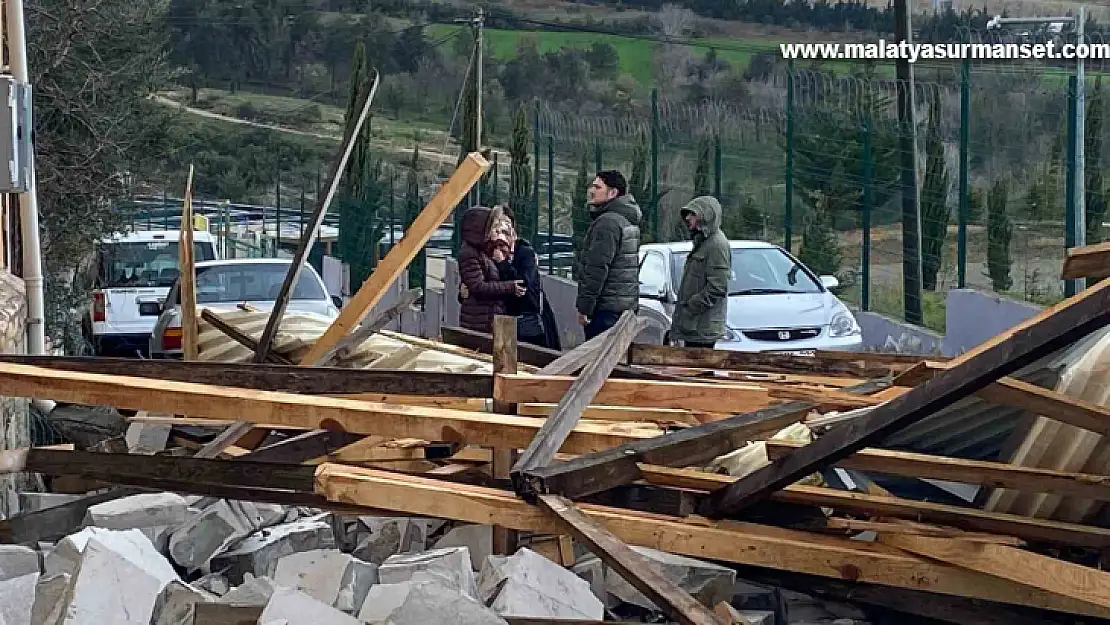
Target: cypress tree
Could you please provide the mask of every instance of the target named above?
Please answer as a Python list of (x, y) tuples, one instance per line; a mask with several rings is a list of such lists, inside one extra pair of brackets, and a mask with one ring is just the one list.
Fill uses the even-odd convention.
[(532, 198), (532, 167), (530, 163), (530, 154), (531, 134), (524, 105), (521, 105), (515, 116), (511, 147), (509, 204), (516, 218), (520, 237), (535, 243), (538, 230), (538, 218)]
[(587, 205), (587, 191), (593, 179), (590, 170), (590, 163), (588, 151), (583, 150), (577, 174), (575, 185), (572, 196), (572, 204), (571, 211), (574, 249), (576, 254), (581, 250), (585, 235), (590, 223), (589, 209)]
[(1007, 183), (1003, 180), (997, 180), (990, 189), (987, 199), (987, 222), (988, 245), (987, 274), (996, 293), (1009, 290), (1012, 285), (1011, 275), (1010, 243), (1012, 235), (1012, 224), (1007, 213), (1008, 194)]
[(940, 135), (941, 108), (939, 94), (931, 102), (930, 118), (926, 139), (926, 165), (921, 196), (922, 277), (924, 290), (936, 290), (937, 278), (944, 250), (950, 216), (950, 209), (947, 199), (949, 187), (949, 175), (945, 164), (943, 139)]
[(698, 157), (694, 176), (693, 191), (695, 196), (707, 195), (711, 194), (710, 180), (711, 152), (710, 144), (706, 138), (699, 140)]
[(1085, 209), (1086, 245), (1102, 242), (1101, 228), (1106, 211), (1106, 193), (1101, 168), (1103, 99), (1101, 88), (1101, 73), (1095, 79), (1094, 87), (1088, 100), (1085, 125)]

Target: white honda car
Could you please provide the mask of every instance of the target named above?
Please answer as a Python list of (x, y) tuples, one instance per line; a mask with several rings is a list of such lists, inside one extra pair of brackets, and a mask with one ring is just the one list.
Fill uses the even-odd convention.
[[(728, 287), (727, 334), (715, 344), (717, 349), (736, 351), (811, 354), (816, 350), (856, 351), (862, 349), (862, 331), (852, 313), (830, 290), (839, 284), (835, 276), (817, 276), (783, 248), (770, 243), (755, 241), (730, 241), (732, 272)], [(642, 245), (640, 249), (640, 314), (655, 320), (669, 329), (686, 259), (692, 248), (692, 241)], [(663, 335), (663, 344), (670, 344), (669, 336)]]

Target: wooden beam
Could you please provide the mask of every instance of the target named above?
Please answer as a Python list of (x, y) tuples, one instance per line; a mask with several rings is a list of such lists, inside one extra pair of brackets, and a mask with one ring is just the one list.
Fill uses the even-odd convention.
[[(621, 355), (645, 324), (631, 311), (625, 311), (615, 325), (605, 332), (606, 338), (599, 350), (598, 357), (590, 362), (578, 377), (574, 379), (560, 399), (556, 408), (530, 442), (511, 469), (511, 478), (516, 492), (526, 500), (534, 502), (536, 493), (530, 489), (528, 482), (522, 473), (547, 466), (581, 418), (584, 411), (602, 387)], [(497, 388), (501, 373), (495, 383), (495, 401), (498, 397)]]
[[(629, 444), (562, 462), (529, 472), (528, 476), (536, 492), (560, 494), (575, 499), (630, 483), (640, 478), (639, 462), (663, 466), (689, 466), (705, 462), (739, 448), (759, 435), (772, 434), (785, 427), (802, 420), (816, 405), (806, 402), (790, 402), (681, 430), (654, 439)], [(861, 394), (871, 393), (883, 387), (883, 382), (870, 382), (846, 389)]]
[(1106, 280), (1040, 313), (951, 361), (946, 369), (924, 385), (916, 387), (852, 422), (851, 426), (836, 428), (816, 441), (758, 470), (715, 494), (702, 511), (706, 516), (715, 517), (729, 515), (825, 466), (832, 464), (980, 390), (989, 384), (1022, 368), (1082, 338), (1110, 322), (1110, 280)]
[(452, 175), (439, 189), (436, 194), (406, 230), (402, 239), (393, 246), (327, 329), (314, 343), (301, 359), (301, 365), (311, 365), (327, 353), (358, 324), (361, 319), (373, 308), (453, 210), (491, 166), (479, 152), (472, 152), (461, 162)]
[(370, 108), (381, 81), (380, 73), (375, 68), (373, 78), (368, 76), (360, 87), (358, 101), (359, 115), (352, 125), (348, 119), (343, 142), (333, 161), (327, 180), (329, 181), (327, 193), (321, 198), (317, 198), (318, 202), (311, 218), (304, 224), (301, 239), (260, 339), (258, 349), (254, 355), (253, 361), (257, 363), (265, 362), (292, 295), (294, 286), (298, 281), (302, 270), (307, 261), (330, 205), (338, 190), (342, 176), (345, 171), (355, 144), (368, 117)]
[(184, 196), (179, 241), (179, 288), (182, 334), (183, 358), (188, 362), (198, 359), (198, 329), (196, 308), (195, 273), (192, 198), (192, 193), (194, 174), (194, 166), (190, 164)]
[[(628, 544), (644, 546), (680, 555), (818, 575), (823, 577), (948, 594), (1109, 618), (1110, 611), (1033, 588), (1028, 588), (937, 563), (892, 548), (851, 540), (747, 523), (693, 519), (687, 522), (677, 518), (579, 503), (582, 512)], [(317, 490), (331, 501), (393, 510), (398, 513), (453, 519), (470, 523), (505, 526), (524, 531), (545, 534), (559, 534), (563, 528), (551, 515), (505, 491), (459, 484), (444, 485), (442, 481), (328, 464), (317, 468)]]
[(27, 365), (58, 370), (234, 387), (248, 389), (316, 395), (382, 394), (456, 398), (493, 398), (493, 378), (488, 374), (330, 367), (307, 368), (289, 365), (141, 359), (59, 356), (0, 355), (0, 363)]
[[(815, 404), (815, 408), (855, 408), (873, 406), (883, 402), (877, 398), (853, 394), (838, 390), (816, 390), (780, 385), (747, 383), (721, 384), (702, 383), (691, 381), (681, 382), (607, 379), (591, 402), (598, 405), (681, 409), (736, 414), (762, 409), (787, 400), (800, 400)], [(495, 375), (494, 398), (517, 403), (551, 403), (559, 401), (582, 376), (504, 375)]]
[[(697, 418), (698, 413), (680, 409), (629, 407), (623, 406), (589, 406), (584, 412), (583, 419), (592, 420), (632, 422), (649, 422), (665, 424), (679, 423), (685, 425), (696, 426), (703, 422)], [(557, 405), (553, 403), (528, 403), (517, 405), (516, 414), (527, 416), (549, 416)]]
[(1104, 242), (1098, 244), (1067, 248), (1062, 270), (1061, 280), (1067, 280), (1087, 278), (1096, 279), (1102, 279), (1110, 276), (1110, 242)]
[[(1110, 548), (1110, 529), (986, 511), (980, 509), (837, 490), (831, 488), (807, 486), (795, 484), (771, 494), (772, 500), (784, 503), (832, 508), (843, 512), (912, 519), (920, 519), (973, 531), (1019, 537), (1024, 539), (1098, 548)], [(716, 492), (743, 479), (725, 475), (644, 465), (640, 466), (645, 481), (664, 486), (709, 493)]]
[[(456, 327), (448, 326), (441, 328), (441, 336), (446, 343), (488, 354), (492, 353), (492, 335)], [(566, 353), (521, 342), (518, 346), (518, 362), (542, 368), (562, 357)], [(671, 381), (682, 381), (686, 379), (679, 376), (662, 374), (642, 368), (619, 365), (614, 368), (611, 377), (626, 379), (637, 379)]]
[[(763, 371), (778, 373), (793, 372), (856, 376), (863, 378), (881, 377), (912, 366), (912, 362), (896, 362), (889, 360), (877, 363), (864, 352), (850, 356), (842, 354), (832, 358), (820, 356), (792, 356), (776, 354), (740, 352), (705, 348), (674, 347), (658, 345), (636, 344), (629, 348), (628, 363), (634, 365), (672, 366), (732, 370)], [(925, 359), (921, 357), (913, 361)]]
[(1110, 609), (1110, 573), (1074, 563), (1051, 559), (1009, 546), (943, 538), (886, 534), (879, 537), (881, 542), (927, 558), (940, 561), (951, 565), (1075, 599), (1103, 609)]
[(713, 613), (677, 584), (666, 577), (658, 567), (645, 557), (630, 548), (597, 522), (587, 516), (570, 501), (557, 495), (540, 495), (539, 505), (554, 515), (569, 531), (574, 537), (588, 546), (602, 561), (643, 594), (669, 617), (683, 625), (722, 625)]
[[(518, 448), (526, 446), (542, 424), (542, 420), (517, 416), (387, 404), (147, 379), (82, 373), (8, 364), (0, 366), (0, 385), (9, 396), (47, 398), (70, 402), (219, 419), (229, 414), (262, 425), (286, 426), (304, 429), (337, 429), (359, 434), (376, 434), (390, 437), (468, 442), (502, 448)], [(569, 453), (589, 453), (653, 435), (645, 430), (632, 430), (594, 424), (579, 424), (568, 438), (565, 451)]]
[(569, 351), (565, 352), (560, 356), (540, 369), (538, 373), (542, 375), (573, 375), (596, 357), (606, 338), (606, 333), (602, 333), (580, 344)]
[(342, 339), (333, 347), (319, 357), (312, 365), (315, 367), (342, 360), (352, 348), (356, 347), (378, 332), (395, 319), (401, 317), (422, 294), (422, 288), (413, 288), (402, 294), (398, 302), (379, 315), (372, 319), (367, 319), (348, 335)]
[[(861, 450), (837, 462), (836, 467), (896, 475), (983, 485), (993, 488), (1006, 488), (1030, 492), (1043, 492), (1110, 502), (1110, 476), (1074, 473), (1030, 467), (1023, 467), (1000, 462), (978, 461), (875, 448)], [(773, 461), (805, 445), (799, 442), (780, 440), (766, 440), (767, 457)]]
[[(515, 374), (517, 370), (517, 355), (518, 351), (517, 320), (514, 316), (496, 315), (493, 321), (493, 369), (495, 374)], [(492, 463), (492, 477), (496, 480), (511, 480), (511, 470), (516, 460), (516, 449), (491, 449)], [(493, 551), (495, 555), (510, 556), (516, 552), (519, 537), (516, 531), (495, 525), (492, 532)], [(495, 399), (493, 403), (493, 411), (504, 414), (516, 414), (516, 404), (509, 402), (503, 402)]]

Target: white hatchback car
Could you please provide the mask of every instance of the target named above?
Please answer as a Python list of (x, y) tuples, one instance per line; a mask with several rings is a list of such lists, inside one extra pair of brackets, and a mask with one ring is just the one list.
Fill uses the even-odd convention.
[[(292, 263), (290, 259), (255, 258), (199, 262), (195, 265), (197, 305), (217, 311), (234, 311), (242, 302), (260, 310), (271, 310)], [(180, 293), (179, 282), (175, 280), (164, 302), (150, 339), (150, 354), (152, 358), (180, 358), (182, 354), (182, 339), (180, 315)], [(311, 265), (305, 264), (286, 309), (290, 312), (311, 312), (333, 319), (338, 316), (343, 301), (335, 296), (329, 297), (323, 280)]]
[[(852, 313), (829, 289), (839, 286), (835, 276), (817, 276), (783, 248), (770, 243), (755, 241), (730, 241), (732, 270), (729, 286), (726, 335), (715, 344), (717, 349), (736, 351), (811, 354), (816, 350), (856, 351), (862, 349), (862, 331)], [(642, 245), (640, 249), (640, 314), (658, 319), (669, 328), (683, 272), (685, 260), (692, 248), (692, 241)], [(669, 343), (669, 337), (664, 336), (663, 343)]]

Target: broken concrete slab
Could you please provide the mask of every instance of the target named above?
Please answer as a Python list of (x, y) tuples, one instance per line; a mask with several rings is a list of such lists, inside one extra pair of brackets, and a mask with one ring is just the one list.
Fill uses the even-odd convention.
[[(208, 565), (212, 558), (228, 549), (231, 545), (245, 538), (257, 530), (279, 523), (285, 518), (286, 510), (280, 506), (233, 500), (215, 500), (201, 509), (169, 536), (167, 550), (174, 562), (190, 571), (204, 570), (209, 573)], [(194, 508), (207, 502), (194, 501)]]
[(355, 529), (356, 545), (350, 553), (363, 561), (379, 565), (392, 555), (424, 550), (426, 546), (425, 527), (405, 517), (383, 517), (361, 516), (358, 520), (364, 530)]
[(85, 520), (86, 525), (110, 529), (125, 529), (182, 525), (188, 518), (186, 500), (180, 495), (168, 492), (144, 493), (121, 498), (92, 506), (87, 510)]
[(0, 582), (0, 623), (7, 625), (30, 625), (31, 623), (36, 585), (40, 575), (37, 570), (31, 573), (5, 579)]
[(36, 551), (28, 547), (20, 545), (0, 545), (0, 581), (22, 577), (33, 573), (37, 574), (41, 572), (39, 556)]
[(136, 454), (152, 455), (165, 449), (173, 426), (169, 423), (157, 423), (131, 422), (128, 427), (125, 434), (125, 439), (129, 453)]
[(84, 495), (57, 493), (35, 492), (23, 491), (18, 493), (18, 504), (20, 513), (24, 514), (54, 507), (68, 503), (83, 498)]
[(504, 619), (439, 575), (418, 571), (407, 581), (390, 584), (379, 584), (372, 587), (358, 615), (359, 621), (389, 625), (508, 625)]
[(71, 579), (71, 575), (67, 573), (48, 577), (39, 577), (34, 592), (34, 597), (31, 618), (32, 625), (53, 625), (59, 621), (66, 605), (65, 598)]
[[(710, 608), (723, 601), (729, 601), (736, 578), (736, 572), (732, 569), (695, 559), (676, 555), (640, 546), (632, 546), (631, 548), (649, 559), (658, 566), (665, 576)], [(653, 603), (612, 569), (608, 568), (606, 574), (606, 591), (621, 601), (651, 610), (659, 610)]]
[(330, 523), (320, 518), (311, 518), (291, 523), (262, 529), (233, 545), (232, 550), (212, 559), (212, 568), (223, 572), (233, 584), (242, 581), (246, 573), (250, 572), (257, 576), (273, 577), (279, 560), (284, 556), (297, 552), (321, 549), (334, 549), (335, 541)]
[(339, 610), (352, 614), (360, 609), (371, 586), (378, 582), (378, 566), (363, 562), (336, 549), (305, 551), (288, 555), (279, 559), (274, 579), (275, 584), (298, 590)]
[(231, 585), (225, 576), (219, 573), (210, 573), (199, 578), (191, 583), (194, 588), (201, 590), (218, 597), (226, 595), (231, 589)]
[(248, 572), (242, 584), (233, 588), (219, 599), (219, 603), (259, 606), (263, 606), (268, 603), (275, 589), (275, 583), (268, 577), (256, 577)]
[(145, 547), (123, 540), (106, 543), (101, 542), (99, 537), (90, 538), (84, 548), (81, 559), (65, 593), (65, 607), (60, 625), (84, 625), (88, 623), (112, 623), (116, 625), (149, 625), (158, 596), (167, 583), (178, 579), (169, 564), (138, 531), (131, 530), (146, 543)]
[(605, 606), (595, 595), (588, 582), (577, 575), (529, 549), (522, 548), (509, 558), (488, 561), (479, 579), (479, 594), (495, 612), (504, 617), (600, 620), (604, 618)]
[(363, 625), (357, 620), (351, 616), (342, 612), (299, 591), (279, 586), (277, 586), (259, 618), (259, 623), (270, 623), (275, 621), (286, 620), (290, 623), (300, 623), (316, 625)]
[(420, 572), (442, 577), (446, 583), (457, 588), (470, 597), (478, 598), (477, 584), (467, 547), (451, 547), (414, 554), (400, 554), (389, 557), (378, 569), (380, 583), (387, 584), (402, 582), (411, 579), (415, 573)]
[(44, 575), (51, 576), (63, 573), (73, 573), (82, 559), (84, 551), (91, 540), (96, 539), (104, 546), (131, 560), (137, 566), (151, 568), (159, 579), (176, 579), (177, 575), (173, 568), (157, 550), (149, 538), (138, 529), (117, 530), (94, 527), (88, 527), (65, 538), (57, 544), (44, 560)]
[(464, 546), (468, 548), (471, 559), (471, 565), (474, 570), (481, 570), (488, 556), (493, 553), (493, 526), (470, 524), (455, 527), (449, 531), (434, 544), (434, 548), (439, 549), (443, 548)]
[(214, 602), (217, 598), (188, 584), (175, 580), (166, 585), (156, 599), (149, 625), (195, 625), (195, 604), (200, 603)]

